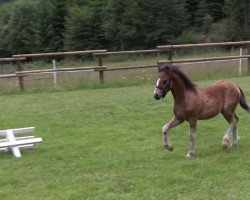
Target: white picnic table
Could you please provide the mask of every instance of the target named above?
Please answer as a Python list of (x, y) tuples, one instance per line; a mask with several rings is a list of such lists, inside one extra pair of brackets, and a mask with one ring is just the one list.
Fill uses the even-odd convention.
[(35, 129), (35, 127), (28, 127), (24, 128), (18, 128), (14, 129), (0, 130), (0, 136), (4, 136), (5, 138), (0, 140), (0, 152), (6, 152), (9, 150), (11, 150), (14, 156), (17, 157), (21, 157), (21, 154), (20, 149), (31, 149), (35, 143), (39, 143), (43, 141), (42, 138), (37, 138), (33, 136), (15, 137), (16, 134), (19, 134), (33, 132)]

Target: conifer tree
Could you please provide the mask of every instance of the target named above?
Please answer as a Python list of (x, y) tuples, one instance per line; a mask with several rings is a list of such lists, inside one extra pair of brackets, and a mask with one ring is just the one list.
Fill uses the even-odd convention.
[(249, 39), (250, 37), (250, 2), (245, 0), (225, 0), (225, 7), (227, 18), (226, 23), (227, 21), (227, 30), (228, 28), (227, 37), (231, 40), (238, 40)]
[(37, 51), (40, 39), (38, 29), (38, 20), (36, 14), (36, 4), (30, 1), (17, 1), (14, 6), (10, 16), (10, 18), (8, 22), (8, 35), (6, 36), (6, 40), (8, 44), (7, 48), (12, 54), (19, 53), (31, 53)]
[(104, 32), (102, 29), (102, 25), (104, 13), (106, 2), (102, 0), (94, 0), (84, 6), (75, 6), (70, 9), (69, 14), (66, 21), (65, 44), (65, 49), (75, 50), (78, 49), (96, 49), (105, 48), (107, 44), (104, 36)]
[(46, 50), (47, 51), (62, 51), (64, 47), (64, 38), (65, 26), (66, 18), (68, 10), (67, 4), (67, 0), (53, 0), (52, 2), (53, 4), (50, 13), (47, 17), (47, 25), (45, 35), (47, 45)]

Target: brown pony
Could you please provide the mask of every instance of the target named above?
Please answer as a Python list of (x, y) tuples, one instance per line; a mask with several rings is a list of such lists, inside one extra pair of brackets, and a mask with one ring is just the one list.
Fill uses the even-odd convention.
[(223, 149), (228, 149), (230, 137), (232, 134), (233, 146), (237, 146), (237, 126), (238, 118), (235, 113), (235, 109), (239, 103), (243, 109), (250, 113), (250, 107), (246, 101), (243, 91), (237, 86), (230, 82), (222, 80), (215, 83), (205, 88), (200, 88), (192, 83), (192, 81), (180, 70), (175, 66), (169, 63), (159, 66), (159, 71), (157, 78), (156, 87), (153, 94), (154, 98), (158, 100), (165, 97), (170, 90), (174, 99), (174, 105), (173, 110), (174, 116), (168, 124), (164, 125), (162, 130), (163, 136), (163, 143), (166, 149), (172, 151), (173, 147), (168, 138), (169, 130), (185, 121), (189, 122), (190, 126), (190, 148), (187, 157), (192, 157), (195, 152), (194, 144), (196, 131), (197, 120), (209, 119), (221, 113), (229, 123), (229, 127), (223, 138), (222, 145)]

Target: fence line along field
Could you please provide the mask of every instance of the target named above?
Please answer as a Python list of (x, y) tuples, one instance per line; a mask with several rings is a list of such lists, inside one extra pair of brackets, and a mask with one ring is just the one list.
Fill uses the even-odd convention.
[[(7, 74), (0, 75), (0, 79), (5, 79), (5, 81), (1, 80), (3, 87), (9, 86), (8, 89), (16, 89), (18, 85), (21, 90), (32, 87), (32, 88), (49, 87), (54, 83), (54, 87), (57, 88), (57, 78), (58, 76), (58, 81), (63, 88), (66, 85), (78, 85), (82, 83), (98, 82), (103, 83), (108, 81), (110, 82), (119, 80), (124, 82), (128, 79), (132, 79), (135, 81), (151, 81), (151, 73), (153, 68), (157, 68), (158, 64), (164, 62), (182, 63), (187, 62), (216, 61), (216, 65), (219, 61), (240, 60), (245, 59), (246, 61), (239, 74), (248, 75), (250, 74), (250, 41), (239, 41), (237, 42), (205, 43), (197, 44), (173, 45), (157, 46), (156, 49), (125, 51), (109, 52), (106, 50), (89, 50), (83, 51), (61, 52), (26, 54), (13, 55), (12, 58), (0, 58), (0, 62), (15, 62), (16, 71), (11, 74), (5, 75)], [(32, 66), (33, 70), (27, 69), (35, 63), (31, 62), (38, 59), (39, 60), (44, 59), (43, 68), (34, 70), (34, 68), (38, 68), (38, 66)], [(77, 63), (83, 66), (72, 66), (72, 63), (68, 63), (66, 57), (74, 58), (79, 61)], [(58, 69), (55, 64), (55, 58), (69, 65), (65, 68), (60, 65)], [(228, 64), (225, 64), (225, 68), (219, 70), (231, 75), (233, 71), (228, 70)], [(49, 66), (50, 69), (44, 69), (44, 65), (48, 65), (49, 59), (53, 64), (53, 69)], [(211, 66), (205, 73), (215, 71), (213, 77), (218, 72)], [(126, 62), (107, 62), (113, 59), (117, 61), (117, 57)], [(236, 49), (240, 48), (240, 53), (234, 54)], [(86, 62), (85, 58), (92, 58), (94, 60)], [(71, 77), (73, 69), (76, 76), (75, 80), (72, 75)], [(86, 77), (86, 74), (90, 71), (95, 72)], [(192, 57), (185, 58), (185, 55), (189, 55), (193, 53)], [(229, 64), (230, 68), (233, 66), (238, 67), (233, 64)], [(44, 76), (44, 73), (48, 73), (50, 76)], [(58, 71), (60, 71), (60, 75), (56, 76)], [(133, 62), (135, 57), (137, 57), (136, 62)], [(16, 80), (14, 85), (12, 79)], [(41, 77), (38, 76), (39, 73)]]
[[(230, 60), (190, 63), (176, 63), (195, 80), (210, 79), (226, 77), (237, 77), (239, 74), (239, 58), (234, 60)], [(119, 82), (124, 83), (133, 81), (136, 82), (153, 82), (155, 78), (156, 67), (152, 68), (146, 68), (105, 71), (105, 83)], [(73, 87), (77, 87), (82, 85), (99, 83), (99, 74), (92, 70), (86, 70), (82, 71), (72, 71), (70, 72), (60, 71), (56, 73), (58, 87), (63, 88), (68, 86)], [(134, 66), (143, 65), (147, 66), (154, 65), (157, 61), (155, 56), (150, 56), (138, 57), (130, 56), (125, 58), (121, 57), (113, 60), (106, 58), (105, 63), (107, 63), (110, 68), (114, 69), (118, 67)], [(53, 72), (48, 73), (33, 73), (23, 77), (24, 83), (26, 89), (45, 88), (53, 88)], [(12, 77), (0, 79), (0, 90), (19, 90), (19, 82), (14, 73)], [(82, 62), (78, 63), (66, 59), (65, 61), (57, 62), (58, 71), (68, 65), (74, 66), (84, 65), (88, 66), (92, 65), (97, 61), (88, 62)], [(243, 76), (247, 74), (247, 59), (242, 59), (242, 74)], [(41, 65), (41, 63), (35, 62), (26, 65), (27, 70), (35, 71), (32, 67), (37, 65)], [(44, 63), (47, 70), (52, 70), (52, 63)], [(240, 52), (237, 48), (233, 53), (235, 55)], [(177, 58), (186, 58), (187, 56), (178, 55)], [(202, 54), (203, 56), (207, 56), (211, 54), (211, 52)], [(219, 51), (217, 55), (226, 54)], [(189, 55), (188, 59), (194, 57), (193, 55)], [(162, 59), (167, 55), (161, 55)], [(232, 55), (232, 51), (227, 54)], [(3, 67), (4, 70), (7, 67)]]
[[(250, 195), (249, 153), (250, 139), (250, 115), (240, 108), (236, 110), (239, 118), (238, 129), (240, 138), (238, 148), (224, 152), (221, 147), (221, 139), (228, 126), (222, 116), (209, 120), (199, 122), (196, 141), (197, 155), (192, 159), (186, 159), (185, 154), (188, 147), (188, 124), (183, 124), (170, 131), (170, 137), (175, 148), (173, 152), (166, 151), (162, 145), (161, 126), (171, 119), (173, 100), (170, 95), (160, 102), (154, 100), (152, 94), (154, 87), (153, 83), (142, 86), (131, 87), (81, 90), (36, 93), (32, 92), (17, 94), (0, 95), (1, 104), (3, 108), (0, 117), (1, 129), (35, 126), (37, 136), (42, 137), (44, 142), (31, 151), (24, 151), (22, 159), (16, 159), (8, 153), (1, 153), (0, 182), (0, 193), (1, 199), (12, 200), (22, 199), (29, 200), (39, 199), (64, 200), (69, 199), (80, 200), (84, 199), (88, 200), (147, 199), (223, 199), (249, 199)], [(250, 77), (228, 79), (242, 88), (249, 103), (250, 99)], [(201, 86), (209, 85), (213, 81), (201, 81), (195, 83)]]

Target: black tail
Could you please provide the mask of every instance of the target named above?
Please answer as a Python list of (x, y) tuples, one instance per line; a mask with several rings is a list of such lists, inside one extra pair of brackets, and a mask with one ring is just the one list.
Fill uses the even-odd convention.
[(239, 88), (239, 89), (241, 93), (240, 100), (240, 104), (242, 108), (246, 110), (246, 111), (250, 113), (250, 107), (246, 100), (245, 96), (241, 88)]

